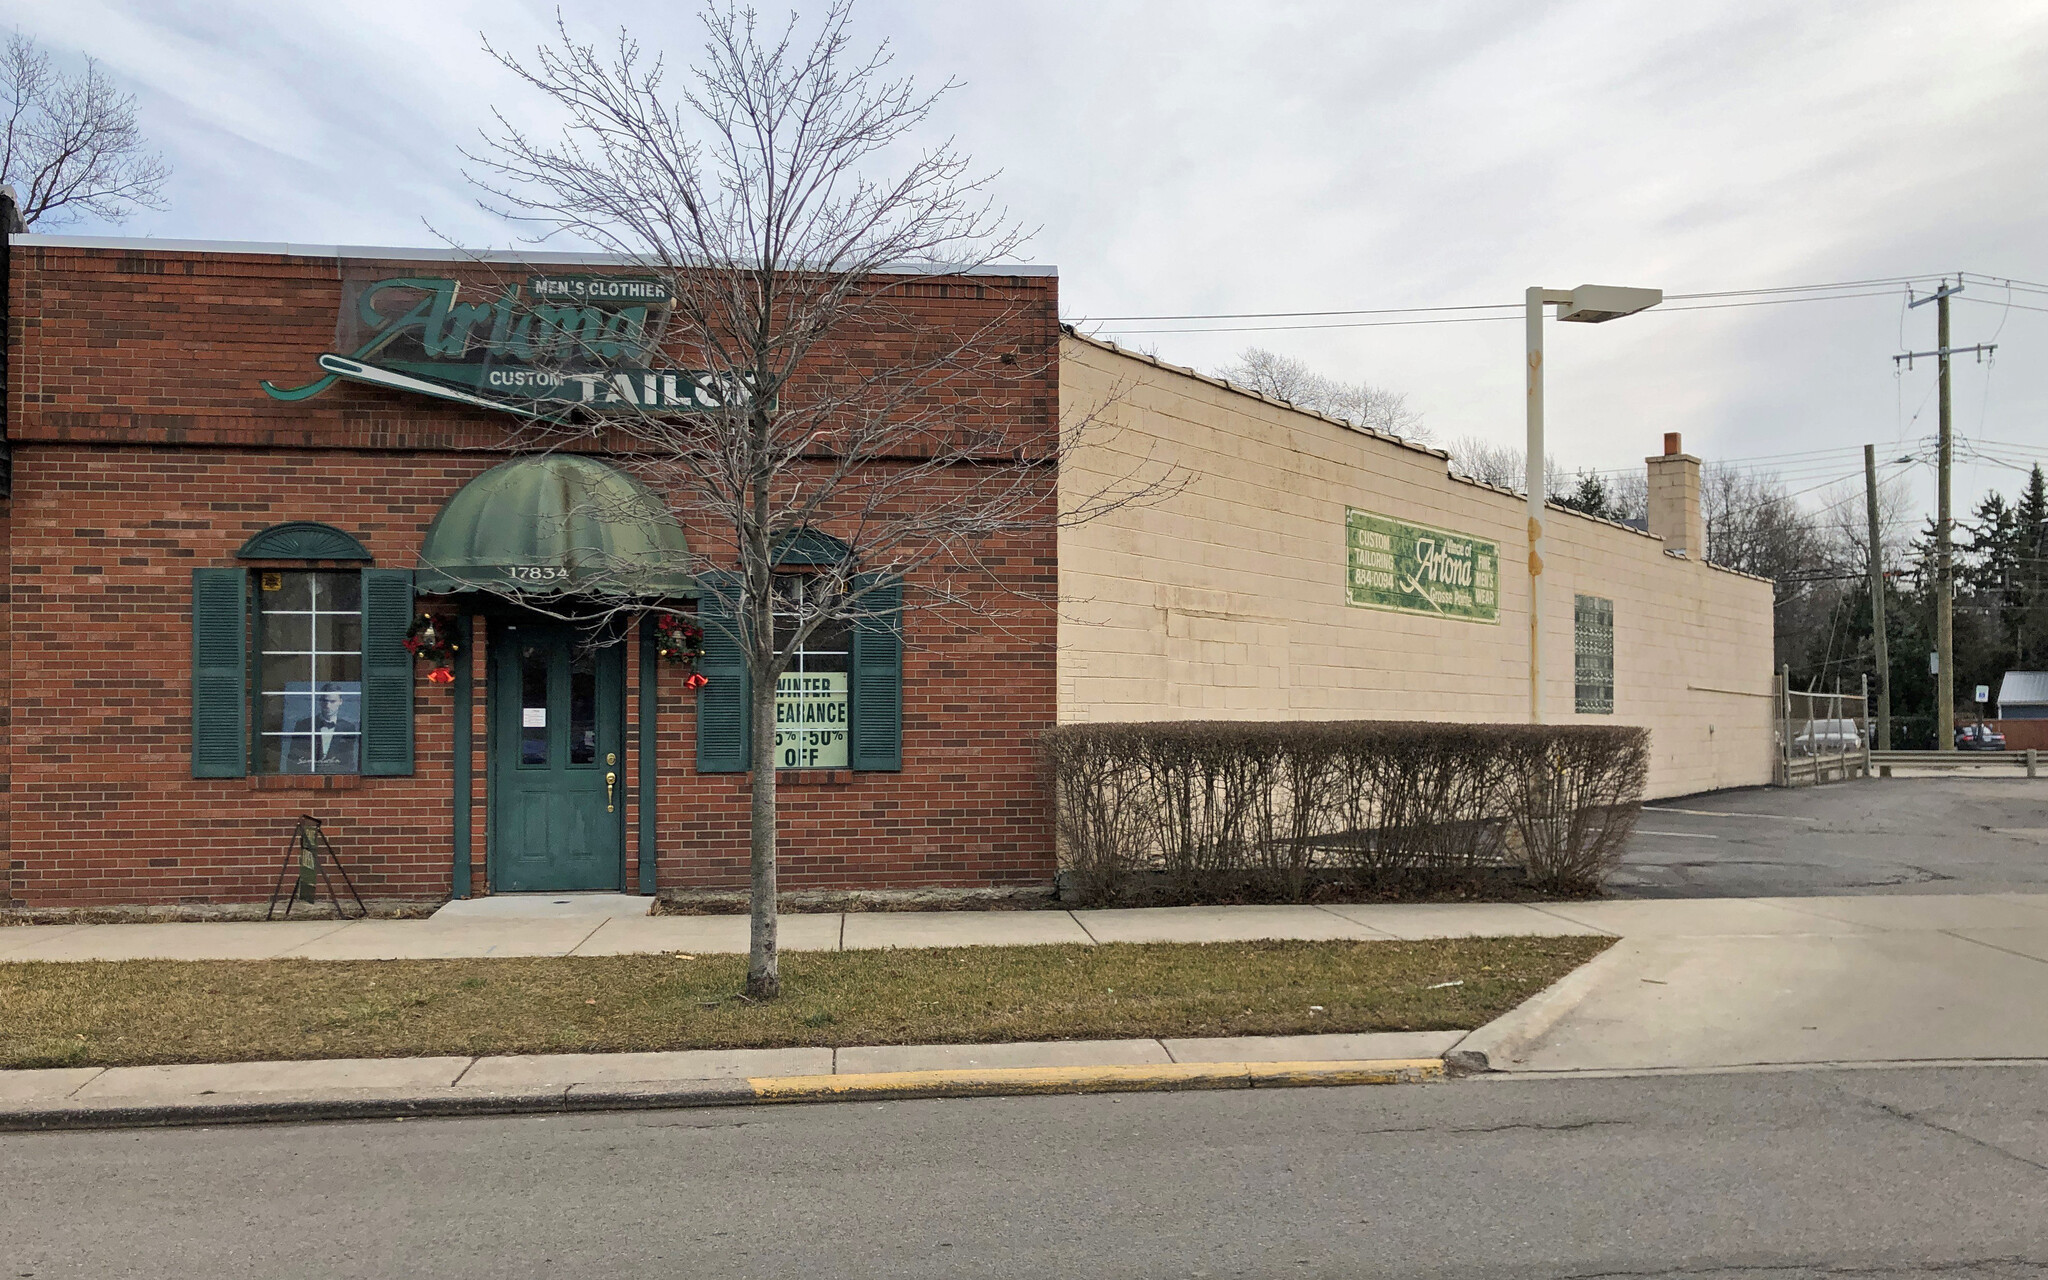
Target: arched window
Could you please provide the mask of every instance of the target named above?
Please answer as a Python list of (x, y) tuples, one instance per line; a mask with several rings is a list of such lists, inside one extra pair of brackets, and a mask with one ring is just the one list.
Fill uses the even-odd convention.
[(243, 566), (194, 570), (193, 774), (199, 777), (239, 777), (248, 774), (403, 774), (412, 772), (412, 659), (403, 642), (412, 619), (413, 593), (411, 571), (368, 568), (372, 557), (361, 541), (341, 529), (317, 522), (295, 521), (269, 527), (250, 537), (235, 554)]
[[(863, 572), (852, 576), (849, 588), (860, 595), (861, 607), (847, 620), (828, 623), (813, 631), (777, 684), (777, 740), (770, 745), (777, 769), (850, 769), (856, 772), (902, 770), (903, 617), (901, 581)], [(708, 592), (699, 599), (700, 621), (705, 624), (703, 671), (712, 682), (698, 695), (699, 772), (744, 772), (751, 758), (748, 676), (744, 659), (719, 624), (725, 619), (716, 592)], [(770, 551), (776, 571), (777, 637), (783, 643), (808, 591), (824, 589), (824, 576), (806, 571), (845, 563), (852, 556), (849, 544), (821, 530), (807, 527), (778, 535)]]

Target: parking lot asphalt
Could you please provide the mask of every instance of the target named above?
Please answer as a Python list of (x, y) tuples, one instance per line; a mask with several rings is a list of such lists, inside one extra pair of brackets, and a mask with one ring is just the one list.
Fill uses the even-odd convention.
[(1800, 789), (1745, 789), (1647, 803), (1620, 869), (1608, 881), (1609, 892), (1620, 897), (1730, 897), (1856, 894), (1950, 894), (2048, 890), (2048, 779), (1952, 776), (1853, 780)]

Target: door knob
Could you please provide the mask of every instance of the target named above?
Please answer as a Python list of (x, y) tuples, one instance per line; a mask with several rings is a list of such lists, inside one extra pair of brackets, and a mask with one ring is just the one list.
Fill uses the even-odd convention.
[(605, 776), (607, 795), (607, 812), (615, 812), (614, 792), (617, 776), (616, 772), (608, 771)]

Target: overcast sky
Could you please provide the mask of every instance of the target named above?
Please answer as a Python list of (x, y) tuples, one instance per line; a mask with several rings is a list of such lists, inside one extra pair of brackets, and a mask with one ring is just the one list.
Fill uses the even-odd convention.
[[(1642, 4), (1638, 0), (1472, 3), (1204, 3), (1199, 0), (866, 0), (856, 34), (894, 43), (900, 67), (928, 83), (961, 79), (936, 122), (999, 178), (998, 194), (1035, 234), (1031, 260), (1058, 265), (1068, 317), (1343, 309), (1518, 302), (1525, 287), (1615, 282), (1693, 293), (1962, 271), (2048, 282), (2048, 5), (2027, 2)], [(71, 0), (0, 6), (0, 12), (66, 60), (91, 53), (138, 97), (142, 122), (174, 167), (170, 211), (75, 233), (365, 244), (434, 244), (428, 224), (468, 244), (504, 243), (508, 234), (474, 207), (456, 153), (496, 105), (529, 122), (543, 117), (480, 49), (480, 32), (513, 49), (543, 39), (553, 6), (515, 3)], [(1663, 313), (1549, 331), (1551, 448), (1568, 466), (1635, 466), (1672, 429), (1708, 460), (1840, 450), (1782, 462), (1787, 482), (1821, 500), (1854, 471), (1865, 441), (1898, 458), (1934, 432), (1933, 363), (1895, 378), (1892, 354), (1934, 346), (1933, 307), (1906, 312), (1900, 288), (1848, 300)], [(1440, 441), (1472, 433), (1512, 444), (1522, 435), (1520, 322), (1175, 333), (1233, 322), (1103, 322), (1102, 334), (1208, 370), (1251, 342), (1405, 392)], [(2048, 458), (2048, 297), (1972, 283), (1955, 307), (1955, 342), (1999, 341), (1996, 364), (1959, 363), (1955, 377), (1958, 433)], [(701, 41), (689, 4), (573, 4), (578, 29), (597, 36), (620, 24), (687, 62)], [(2016, 488), (2020, 472), (1975, 462), (1958, 472), (1959, 508), (1989, 485)], [(1893, 467), (1929, 502), (1931, 469)]]

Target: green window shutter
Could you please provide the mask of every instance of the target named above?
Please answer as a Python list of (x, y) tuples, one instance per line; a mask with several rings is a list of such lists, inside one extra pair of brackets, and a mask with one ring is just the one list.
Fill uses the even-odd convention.
[(193, 570), (193, 665), (191, 719), (191, 776), (203, 778), (237, 778), (247, 774), (249, 753), (247, 731), (248, 688), (247, 684), (248, 570), (210, 568)]
[[(709, 589), (698, 600), (698, 622), (703, 631), (703, 654), (698, 668), (710, 683), (698, 691), (696, 706), (697, 742), (697, 769), (699, 773), (741, 773), (749, 771), (750, 708), (748, 671), (743, 652), (726, 630), (734, 625), (733, 616)], [(707, 587), (737, 595), (741, 581), (737, 573), (720, 571), (701, 575)]]
[(367, 775), (411, 775), (414, 771), (414, 730), (413, 721), (414, 657), (403, 645), (413, 618), (414, 594), (411, 570), (367, 569), (362, 572), (362, 772)]
[(870, 616), (857, 620), (853, 625), (850, 722), (851, 728), (850, 761), (854, 770), (899, 772), (902, 768), (902, 581), (884, 581), (879, 574), (859, 574), (853, 580), (857, 592), (880, 582), (860, 598)]

